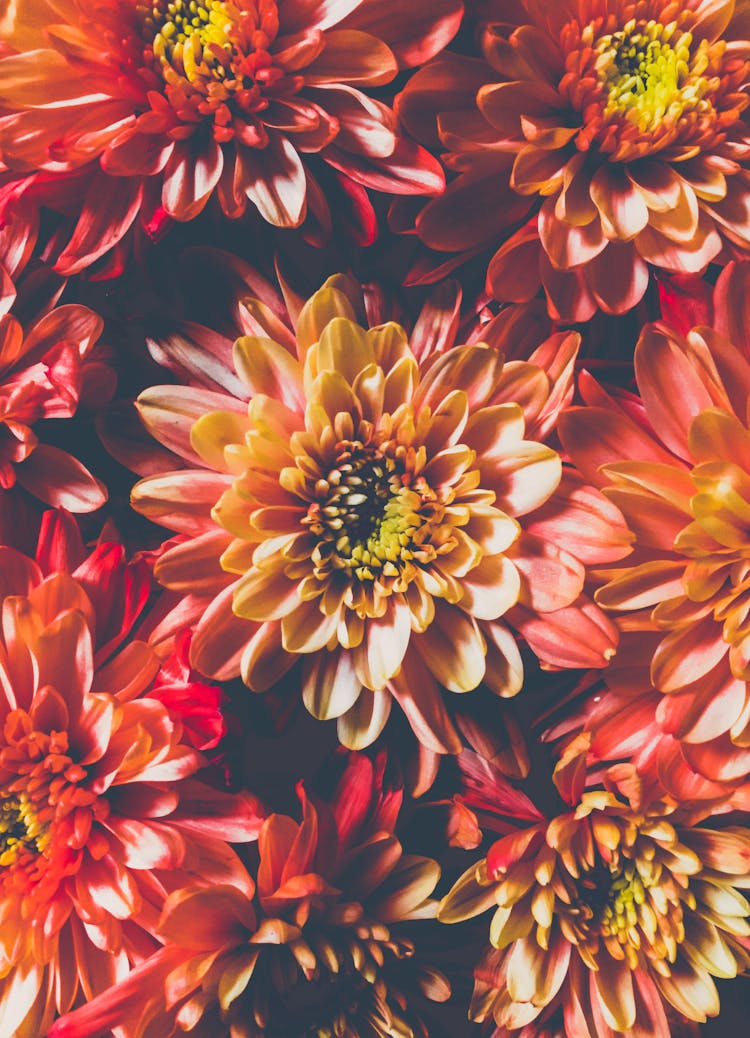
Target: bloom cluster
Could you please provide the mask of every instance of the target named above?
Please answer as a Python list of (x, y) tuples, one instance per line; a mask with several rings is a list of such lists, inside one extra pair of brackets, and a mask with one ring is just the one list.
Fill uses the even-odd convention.
[(745, 1033), (750, 968), (750, 0), (13, 0), (0, 6), (0, 1038), (683, 1038)]

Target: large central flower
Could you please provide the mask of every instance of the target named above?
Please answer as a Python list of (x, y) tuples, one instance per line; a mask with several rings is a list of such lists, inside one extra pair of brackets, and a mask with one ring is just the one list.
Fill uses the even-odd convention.
[[(522, 668), (514, 638), (500, 618), (520, 602), (524, 608), (512, 620), (539, 637), (538, 612), (561, 613), (569, 623), (586, 574), (578, 561), (556, 545), (523, 533), (518, 519), (543, 506), (558, 488), (563, 467), (555, 450), (525, 437), (525, 414), (515, 399), (539, 399), (547, 380), (538, 367), (518, 362), (505, 366), (499, 353), (486, 345), (460, 346), (418, 360), (401, 326), (391, 323), (366, 330), (357, 323), (358, 295), (346, 279), (336, 277), (304, 306), (294, 335), (276, 320), (271, 336), (242, 337), (233, 348), (237, 374), (226, 372), (219, 381), (238, 395), (160, 386), (142, 393), (138, 406), (149, 430), (193, 463), (210, 468), (144, 479), (132, 492), (135, 508), (195, 539), (171, 548), (158, 561), (155, 574), (171, 589), (214, 597), (198, 624), (192, 650), (194, 666), (213, 677), (241, 675), (250, 688), (263, 692), (300, 659), (304, 703), (317, 718), (339, 718), (339, 736), (355, 749), (378, 737), (395, 696), (424, 744), (439, 752), (455, 752), (459, 744), (441, 699), (440, 686), (455, 692), (470, 691), (483, 682), (499, 694), (512, 695), (520, 687)], [(543, 639), (551, 650), (562, 638), (548, 630)], [(536, 573), (546, 590), (537, 593)]]
[(443, 56), (411, 78), (399, 100), (399, 110), (412, 134), (447, 150), (447, 165), (459, 174), (442, 197), (428, 203), (416, 222), (417, 231), (427, 245), (439, 250), (497, 248), (488, 270), (488, 288), (499, 300), (527, 301), (543, 286), (551, 315), (567, 321), (589, 320), (597, 307), (619, 314), (635, 306), (647, 288), (648, 265), (672, 271), (699, 272), (712, 260), (750, 245), (746, 218), (748, 147), (744, 117), (750, 47), (746, 38), (746, 2), (697, 0), (676, 5), (666, 0), (564, 0), (556, 5), (496, 0), (483, 6), (490, 21), (481, 36), (485, 62), (456, 55)]
[[(519, 596), (520, 584), (517, 572), (500, 554), (518, 538), (520, 526), (494, 506), (495, 490), (480, 490), (481, 477), (474, 448), (456, 441), (463, 430), (472, 441), (466, 394), (457, 390), (449, 402), (450, 439), (430, 438), (431, 406), (415, 407), (406, 396), (417, 373), (404, 336), (394, 325), (389, 335), (400, 373), (395, 380), (382, 366), (383, 359), (375, 333), (364, 334), (355, 323), (335, 318), (321, 336), (320, 352), (336, 347), (325, 363), (332, 365), (312, 384), (303, 430), (294, 431), (289, 442), (295, 465), (281, 468), (278, 484), (287, 492), (284, 502), (259, 499), (248, 515), (251, 528), (276, 537), (297, 520), (298, 532), (273, 560), (254, 555), (254, 568), (240, 582), (235, 599), (235, 611), (251, 619), (268, 620), (276, 609), (267, 599), (286, 598), (299, 585), (299, 608), (306, 617), (313, 602), (317, 616), (309, 629), (300, 630), (292, 612), (284, 640), (300, 652), (315, 651), (343, 626), (338, 642), (355, 649), (366, 635), (361, 620), (384, 618), (388, 609), (402, 655), (366, 663), (365, 684), (375, 691), (399, 669), (410, 629), (426, 631), (435, 615), (434, 598), (464, 605), (465, 612), (494, 620)], [(551, 467), (545, 498), (556, 485), (554, 454), (538, 444), (538, 461), (547, 461)], [(342, 374), (346, 353), (365, 351), (350, 374), (351, 386)], [(197, 423), (192, 436), (195, 442), (217, 425), (210, 415)], [(494, 364), (497, 358), (482, 349), (473, 362)], [(511, 405), (497, 414), (498, 421), (518, 416)], [(214, 513), (221, 523), (226, 501)], [(286, 507), (285, 516), (266, 510)], [(479, 529), (480, 516), (487, 529)]]

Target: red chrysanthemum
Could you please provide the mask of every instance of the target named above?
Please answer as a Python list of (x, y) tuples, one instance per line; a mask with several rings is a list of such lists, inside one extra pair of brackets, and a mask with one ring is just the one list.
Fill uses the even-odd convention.
[(261, 819), (254, 797), (220, 793), (193, 778), (203, 760), (184, 733), (181, 713), (150, 693), (161, 662), (147, 643), (127, 637), (150, 594), (150, 574), (143, 563), (126, 563), (121, 546), (103, 543), (86, 556), (71, 520), (49, 512), (45, 518), (36, 561), (6, 547), (0, 548), (0, 596), (3, 605), (0, 644), (0, 1031), (1, 1038), (38, 1038), (58, 1014), (105, 989), (158, 944), (151, 935), (168, 891), (187, 884), (246, 883), (239, 861), (225, 841), (243, 842), (257, 838)]
[(121, 1027), (127, 1038), (166, 1038), (183, 1033), (226, 1038), (428, 1038), (418, 1005), (426, 998), (443, 1001), (451, 994), (446, 979), (424, 959), (413, 921), (433, 918), (438, 904), (430, 898), (441, 872), (433, 860), (406, 854), (394, 831), (403, 799), (400, 790), (383, 787), (383, 761), (352, 754), (330, 802), (308, 795), (300, 783), (302, 821), (276, 813), (264, 822), (258, 841), (257, 896), (224, 885), (213, 889), (177, 891), (168, 898), (158, 929), (167, 944), (122, 982), (51, 1029), (50, 1038), (94, 1038), (110, 1027)]
[(649, 267), (682, 272), (702, 271), (726, 246), (746, 251), (750, 245), (750, 154), (745, 117), (750, 49), (747, 0), (565, 0), (552, 4), (539, 0), (496, 0), (482, 6), (486, 24), (480, 37), (485, 60), (454, 55), (441, 57), (410, 80), (396, 108), (417, 139), (447, 149), (446, 164), (458, 174), (445, 193), (427, 205), (417, 220), (417, 231), (426, 245), (446, 251), (496, 247), (487, 275), (488, 289), (500, 300), (526, 301), (544, 287), (551, 314), (566, 320), (587, 320), (597, 308), (620, 314), (638, 303), (648, 285)]
[(6, 19), (3, 35), (14, 52), (0, 63), (0, 154), (14, 172), (70, 173), (92, 165), (80, 219), (56, 266), (66, 274), (81, 270), (118, 243), (141, 211), (153, 212), (160, 203), (169, 216), (182, 221), (194, 219), (215, 192), (227, 217), (238, 217), (250, 202), (276, 227), (299, 227), (309, 209), (321, 224), (331, 223), (326, 197), (314, 174), (315, 161), (321, 161), (363, 186), (399, 193), (434, 193), (444, 186), (441, 167), (427, 152), (400, 135), (393, 111), (361, 90), (389, 83), (400, 69), (434, 56), (454, 35), (462, 14), (461, 0), (414, 0), (404, 9), (382, 0), (354, 0), (333, 4), (300, 0), (206, 0), (142, 3), (137, 0), (108, 0), (93, 5), (84, 0), (20, 1)]
[[(33, 427), (42, 419), (72, 418), (82, 399), (104, 403), (114, 390), (114, 372), (98, 355), (97, 343), (103, 327), (103, 320), (89, 308), (76, 304), (66, 304), (49, 309), (25, 328), (13, 314), (0, 315), (0, 529), (7, 526), (12, 506), (4, 493), (17, 484), (47, 504), (66, 508), (75, 512), (90, 512), (100, 507), (107, 499), (106, 489), (79, 460), (52, 443), (40, 442)], [(6, 262), (22, 262), (24, 256), (13, 255), (24, 250), (20, 227), (6, 241)], [(6, 304), (12, 303), (15, 297), (15, 286), (8, 282)], [(40, 293), (44, 290), (36, 277), (33, 285)]]

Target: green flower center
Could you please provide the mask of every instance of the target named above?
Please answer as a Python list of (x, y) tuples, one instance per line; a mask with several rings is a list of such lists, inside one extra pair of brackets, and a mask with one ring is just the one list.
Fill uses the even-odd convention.
[(664, 867), (646, 858), (640, 858), (635, 862), (628, 862), (613, 877), (606, 902), (599, 920), (599, 932), (612, 951), (619, 946), (622, 950), (617, 957), (624, 953), (632, 968), (636, 968), (639, 954), (647, 950), (652, 961), (675, 962), (678, 947), (685, 939), (684, 912), (694, 910), (697, 902), (691, 891), (666, 877)]
[(606, 903), (603, 909), (600, 923), (602, 934), (620, 937), (626, 937), (629, 930), (637, 926), (641, 920), (644, 906), (647, 901), (646, 891), (656, 885), (656, 879), (653, 872), (644, 872), (643, 868), (638, 868), (630, 863), (611, 883)]

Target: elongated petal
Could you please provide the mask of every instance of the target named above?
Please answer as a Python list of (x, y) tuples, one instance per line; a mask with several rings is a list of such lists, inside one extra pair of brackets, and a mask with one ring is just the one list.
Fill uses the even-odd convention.
[(64, 508), (75, 513), (94, 512), (107, 501), (106, 487), (80, 461), (58, 447), (47, 444), (38, 444), (27, 459), (16, 470), (18, 482), (32, 494), (51, 506)]

